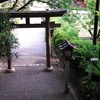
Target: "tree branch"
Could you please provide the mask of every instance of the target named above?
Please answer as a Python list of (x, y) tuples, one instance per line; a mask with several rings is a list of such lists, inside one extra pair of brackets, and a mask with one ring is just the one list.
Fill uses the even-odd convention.
[(91, 31), (92, 30), (88, 30), (91, 35), (92, 37), (93, 35)]
[(9, 12), (10, 11), (14, 8), (15, 8), (16, 5), (19, 0), (16, 0), (12, 7), (13, 8), (10, 8)]
[[(24, 8), (33, 1), (35, 0), (29, 0), (28, 2), (17, 10), (18, 11), (22, 10)], [(48, 0), (48, 2), (40, 0), (36, 0), (39, 2), (45, 3), (53, 7), (53, 3), (52, 5)]]
[(29, 0), (28, 2), (17, 10), (18, 11), (22, 10), (24, 8), (34, 0)]

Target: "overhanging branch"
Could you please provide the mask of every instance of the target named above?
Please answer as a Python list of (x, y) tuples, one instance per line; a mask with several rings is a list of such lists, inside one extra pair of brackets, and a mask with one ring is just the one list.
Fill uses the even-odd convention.
[[(22, 10), (24, 8), (33, 1), (35, 0), (29, 0), (28, 2), (17, 10), (18, 11)], [(46, 1), (38, 0), (36, 1), (40, 2), (45, 3), (51, 6), (53, 6), (53, 4), (51, 4), (51, 3), (47, 1), (46, 3)]]
[(11, 9), (10, 7), (10, 11), (14, 8), (19, 0), (16, 0), (12, 7)]
[(9, 0), (0, 0), (0, 4), (1, 3), (8, 1)]
[(35, 0), (29, 0), (29, 1), (17, 10), (18, 11), (22, 10), (24, 8), (33, 1)]

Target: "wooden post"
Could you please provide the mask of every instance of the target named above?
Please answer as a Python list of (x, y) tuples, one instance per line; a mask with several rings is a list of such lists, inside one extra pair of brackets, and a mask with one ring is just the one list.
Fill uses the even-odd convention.
[(12, 66), (12, 62), (11, 49), (9, 47), (7, 53), (7, 57), (8, 69), (6, 71), (10, 73), (13, 72), (15, 72), (15, 70)]
[(50, 29), (50, 18), (48, 17), (46, 17), (46, 54), (47, 64), (47, 68), (44, 69), (47, 71), (52, 71), (53, 70), (53, 66), (52, 68), (50, 60), (51, 54), (51, 42)]
[(29, 25), (30, 24), (30, 20), (29, 17), (26, 17), (26, 24)]
[(8, 59), (8, 69), (12, 69), (12, 58), (11, 55)]

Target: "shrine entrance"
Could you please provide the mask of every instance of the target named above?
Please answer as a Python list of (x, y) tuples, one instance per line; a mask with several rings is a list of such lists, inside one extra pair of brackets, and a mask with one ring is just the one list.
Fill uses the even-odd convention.
[[(24, 24), (12, 24), (15, 25), (19, 28), (45, 28), (46, 36), (46, 59), (47, 67), (44, 69), (47, 71), (51, 71), (53, 70), (53, 66), (52, 68), (50, 60), (51, 56), (51, 39), (50, 28), (56, 27), (60, 27), (60, 25), (58, 22), (57, 24), (53, 22), (50, 22), (50, 17), (57, 17), (64, 16), (62, 15), (68, 11), (65, 9), (63, 10), (53, 10), (41, 11), (37, 11), (23, 12), (8, 12), (6, 13), (10, 15), (10, 18), (25, 18), (26, 23)], [(33, 24), (30, 22), (30, 18), (34, 18), (35, 17), (41, 17), (45, 18), (45, 21), (40, 23), (41, 24)], [(12, 70), (12, 65), (11, 67), (12, 60), (9, 60), (8, 65), (8, 69), (9, 71)]]
[[(18, 52), (18, 58), (14, 57), (12, 59), (12, 63), (13, 67), (20, 66), (44, 66), (45, 69), (46, 65), (46, 48), (45, 33), (45, 28), (18, 28), (14, 29), (12, 33), (16, 35), (14, 36), (17, 36), (20, 46), (19, 44), (19, 48), (18, 48), (14, 51)], [(51, 57), (51, 66), (52, 64), (52, 55)]]

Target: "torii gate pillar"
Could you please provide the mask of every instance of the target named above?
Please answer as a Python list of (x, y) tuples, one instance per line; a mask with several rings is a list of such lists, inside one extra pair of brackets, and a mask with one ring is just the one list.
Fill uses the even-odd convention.
[(53, 71), (53, 66), (52, 68), (50, 61), (51, 63), (50, 59), (51, 55), (51, 42), (50, 29), (50, 17), (46, 17), (46, 55), (47, 61), (46, 59), (47, 64), (47, 68), (45, 68), (45, 71)]

